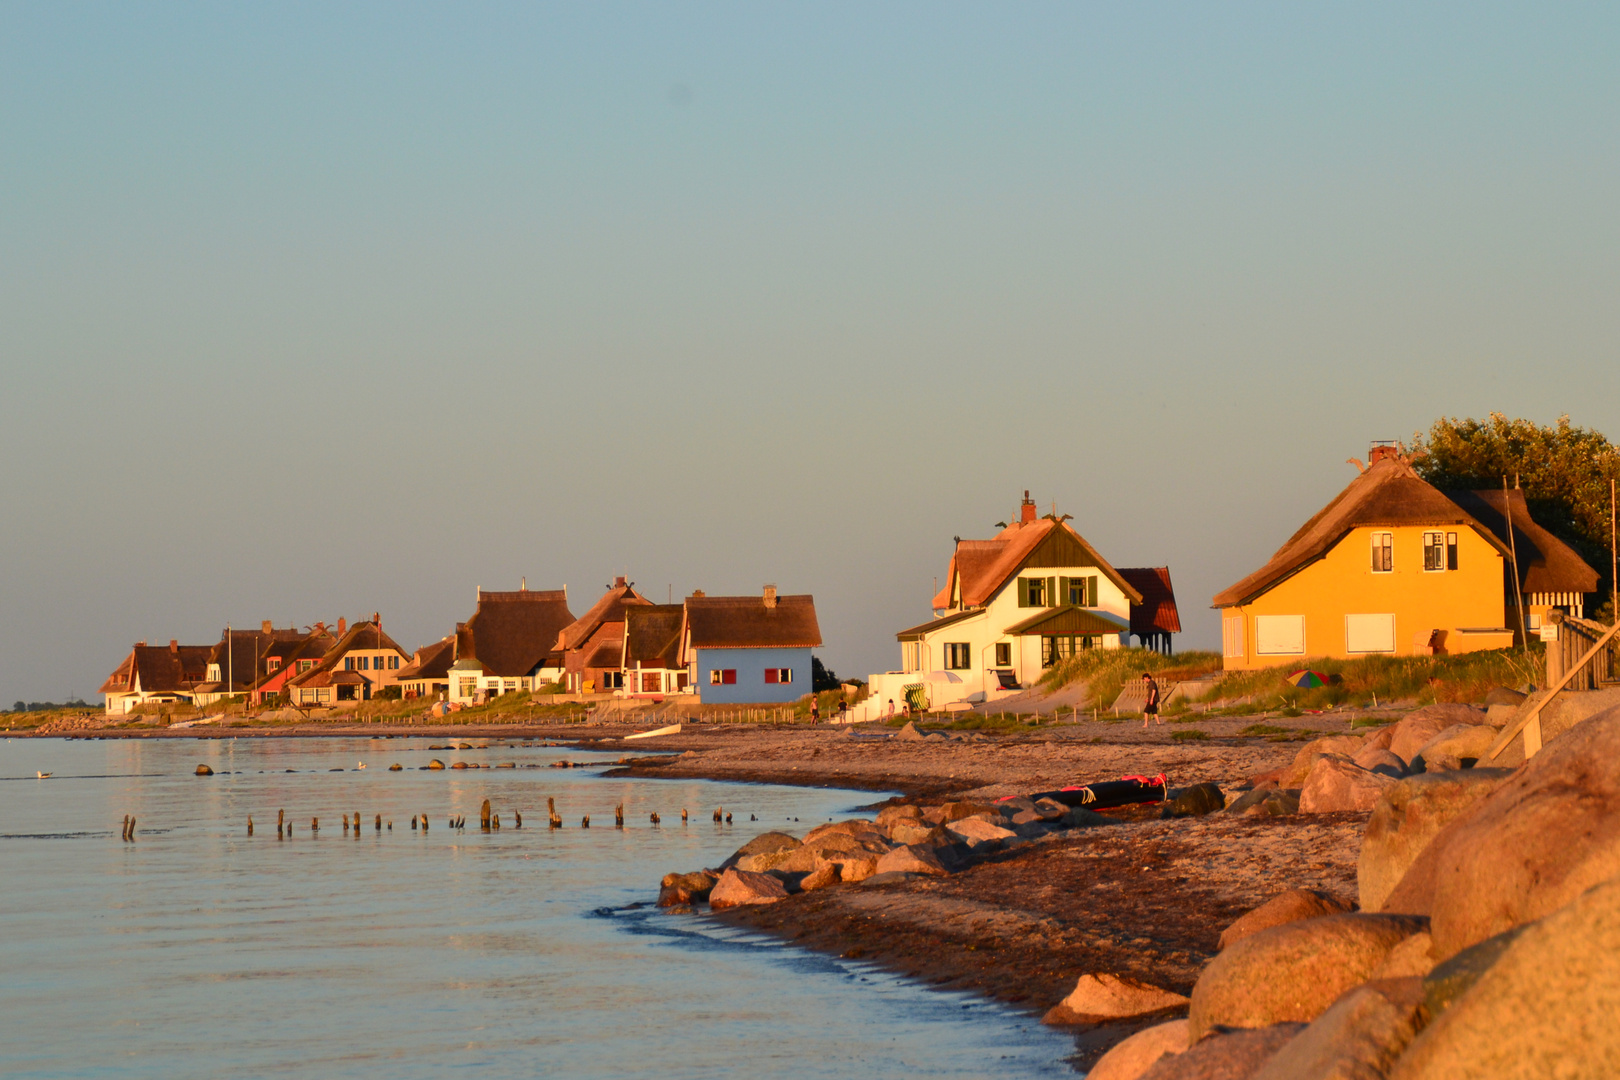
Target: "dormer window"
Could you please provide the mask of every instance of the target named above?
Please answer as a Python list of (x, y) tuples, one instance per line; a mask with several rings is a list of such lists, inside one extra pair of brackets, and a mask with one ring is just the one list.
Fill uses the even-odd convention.
[(277, 670), (281, 667), (282, 661), (280, 657), (269, 657), (266, 662), (267, 671), (273, 672)]

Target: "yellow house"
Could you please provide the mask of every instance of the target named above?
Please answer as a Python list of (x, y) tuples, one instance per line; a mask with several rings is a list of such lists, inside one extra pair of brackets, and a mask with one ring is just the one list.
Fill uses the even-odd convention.
[(1221, 610), (1224, 668), (1247, 669), (1297, 662), (1308, 656), (1427, 655), (1501, 648), (1513, 645), (1510, 548), (1491, 529), (1420, 477), (1393, 447), (1375, 447), (1370, 465), (1333, 500), (1294, 534), (1265, 566), (1214, 597), (1213, 606)]

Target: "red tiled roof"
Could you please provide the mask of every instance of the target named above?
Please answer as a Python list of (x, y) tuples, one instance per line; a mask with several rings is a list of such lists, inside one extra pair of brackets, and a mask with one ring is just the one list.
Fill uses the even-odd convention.
[(1157, 633), (1179, 633), (1182, 629), (1168, 567), (1120, 568), (1118, 572), (1142, 594), (1142, 604), (1133, 604), (1130, 609), (1131, 633), (1138, 635)]
[(813, 599), (810, 595), (777, 595), (774, 606), (767, 607), (763, 596), (689, 597), (685, 600), (684, 636), (689, 648), (755, 648), (818, 647), (822, 642)]

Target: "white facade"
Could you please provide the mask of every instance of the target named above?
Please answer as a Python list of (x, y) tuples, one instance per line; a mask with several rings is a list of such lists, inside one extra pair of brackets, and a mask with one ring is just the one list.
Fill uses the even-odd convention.
[[(982, 607), (965, 611), (937, 611), (937, 629), (926, 625), (914, 628), (915, 638), (901, 641), (901, 669), (871, 676), (872, 696), (884, 711), (891, 697), (900, 711), (905, 707), (904, 687), (924, 684), (930, 708), (939, 709), (955, 704), (975, 705), (1014, 694), (1035, 684), (1048, 671), (1075, 652), (1088, 648), (1117, 648), (1129, 645), (1130, 601), (1122, 589), (1096, 566), (1030, 568), (1011, 576)], [(1086, 615), (1087, 633), (1045, 632), (1039, 627), (1013, 632), (1046, 614), (1060, 618), (1065, 612)], [(1003, 673), (1016, 687), (1003, 687)]]

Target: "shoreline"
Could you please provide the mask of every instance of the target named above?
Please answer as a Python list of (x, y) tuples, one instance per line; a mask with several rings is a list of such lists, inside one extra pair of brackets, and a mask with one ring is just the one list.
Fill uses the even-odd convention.
[[(1224, 817), (1160, 819), (1158, 804), (1104, 812), (1115, 824), (1068, 830), (972, 861), (958, 873), (882, 885), (849, 884), (794, 895), (773, 904), (701, 912), (702, 917), (769, 935), (813, 951), (866, 961), (930, 987), (970, 992), (1041, 1017), (1068, 994), (1081, 974), (1110, 972), (1185, 994), (1216, 951), (1223, 928), (1286, 887), (1314, 888), (1354, 898), (1356, 856), (1365, 813), (1285, 818)], [(911, 739), (811, 726), (692, 725), (677, 735), (625, 742), (635, 724), (374, 725), (73, 730), (20, 737), (78, 739), (151, 739), (322, 738), (474, 740), (487, 746), (543, 742), (559, 748), (624, 755), (599, 774), (606, 778), (697, 779), (838, 788), (887, 795), (850, 810), (862, 817), (895, 802), (979, 801), (1133, 774), (1169, 774), (1173, 787), (1211, 780), (1228, 789), (1290, 762), (1304, 737), (1347, 731), (1342, 717), (1279, 719), (1299, 733), (1286, 741), (1238, 732), (1261, 718), (1252, 715), (1143, 729), (1129, 722), (1094, 721), (1000, 732), (962, 732)], [(1064, 1025), (1077, 1045), (1071, 1065), (1082, 1070), (1120, 1039), (1174, 1012), (1111, 1023)], [(663, 873), (698, 867), (649, 867), (647, 889), (650, 901)], [(1192, 726), (1207, 733), (1206, 739), (1172, 739)]]

